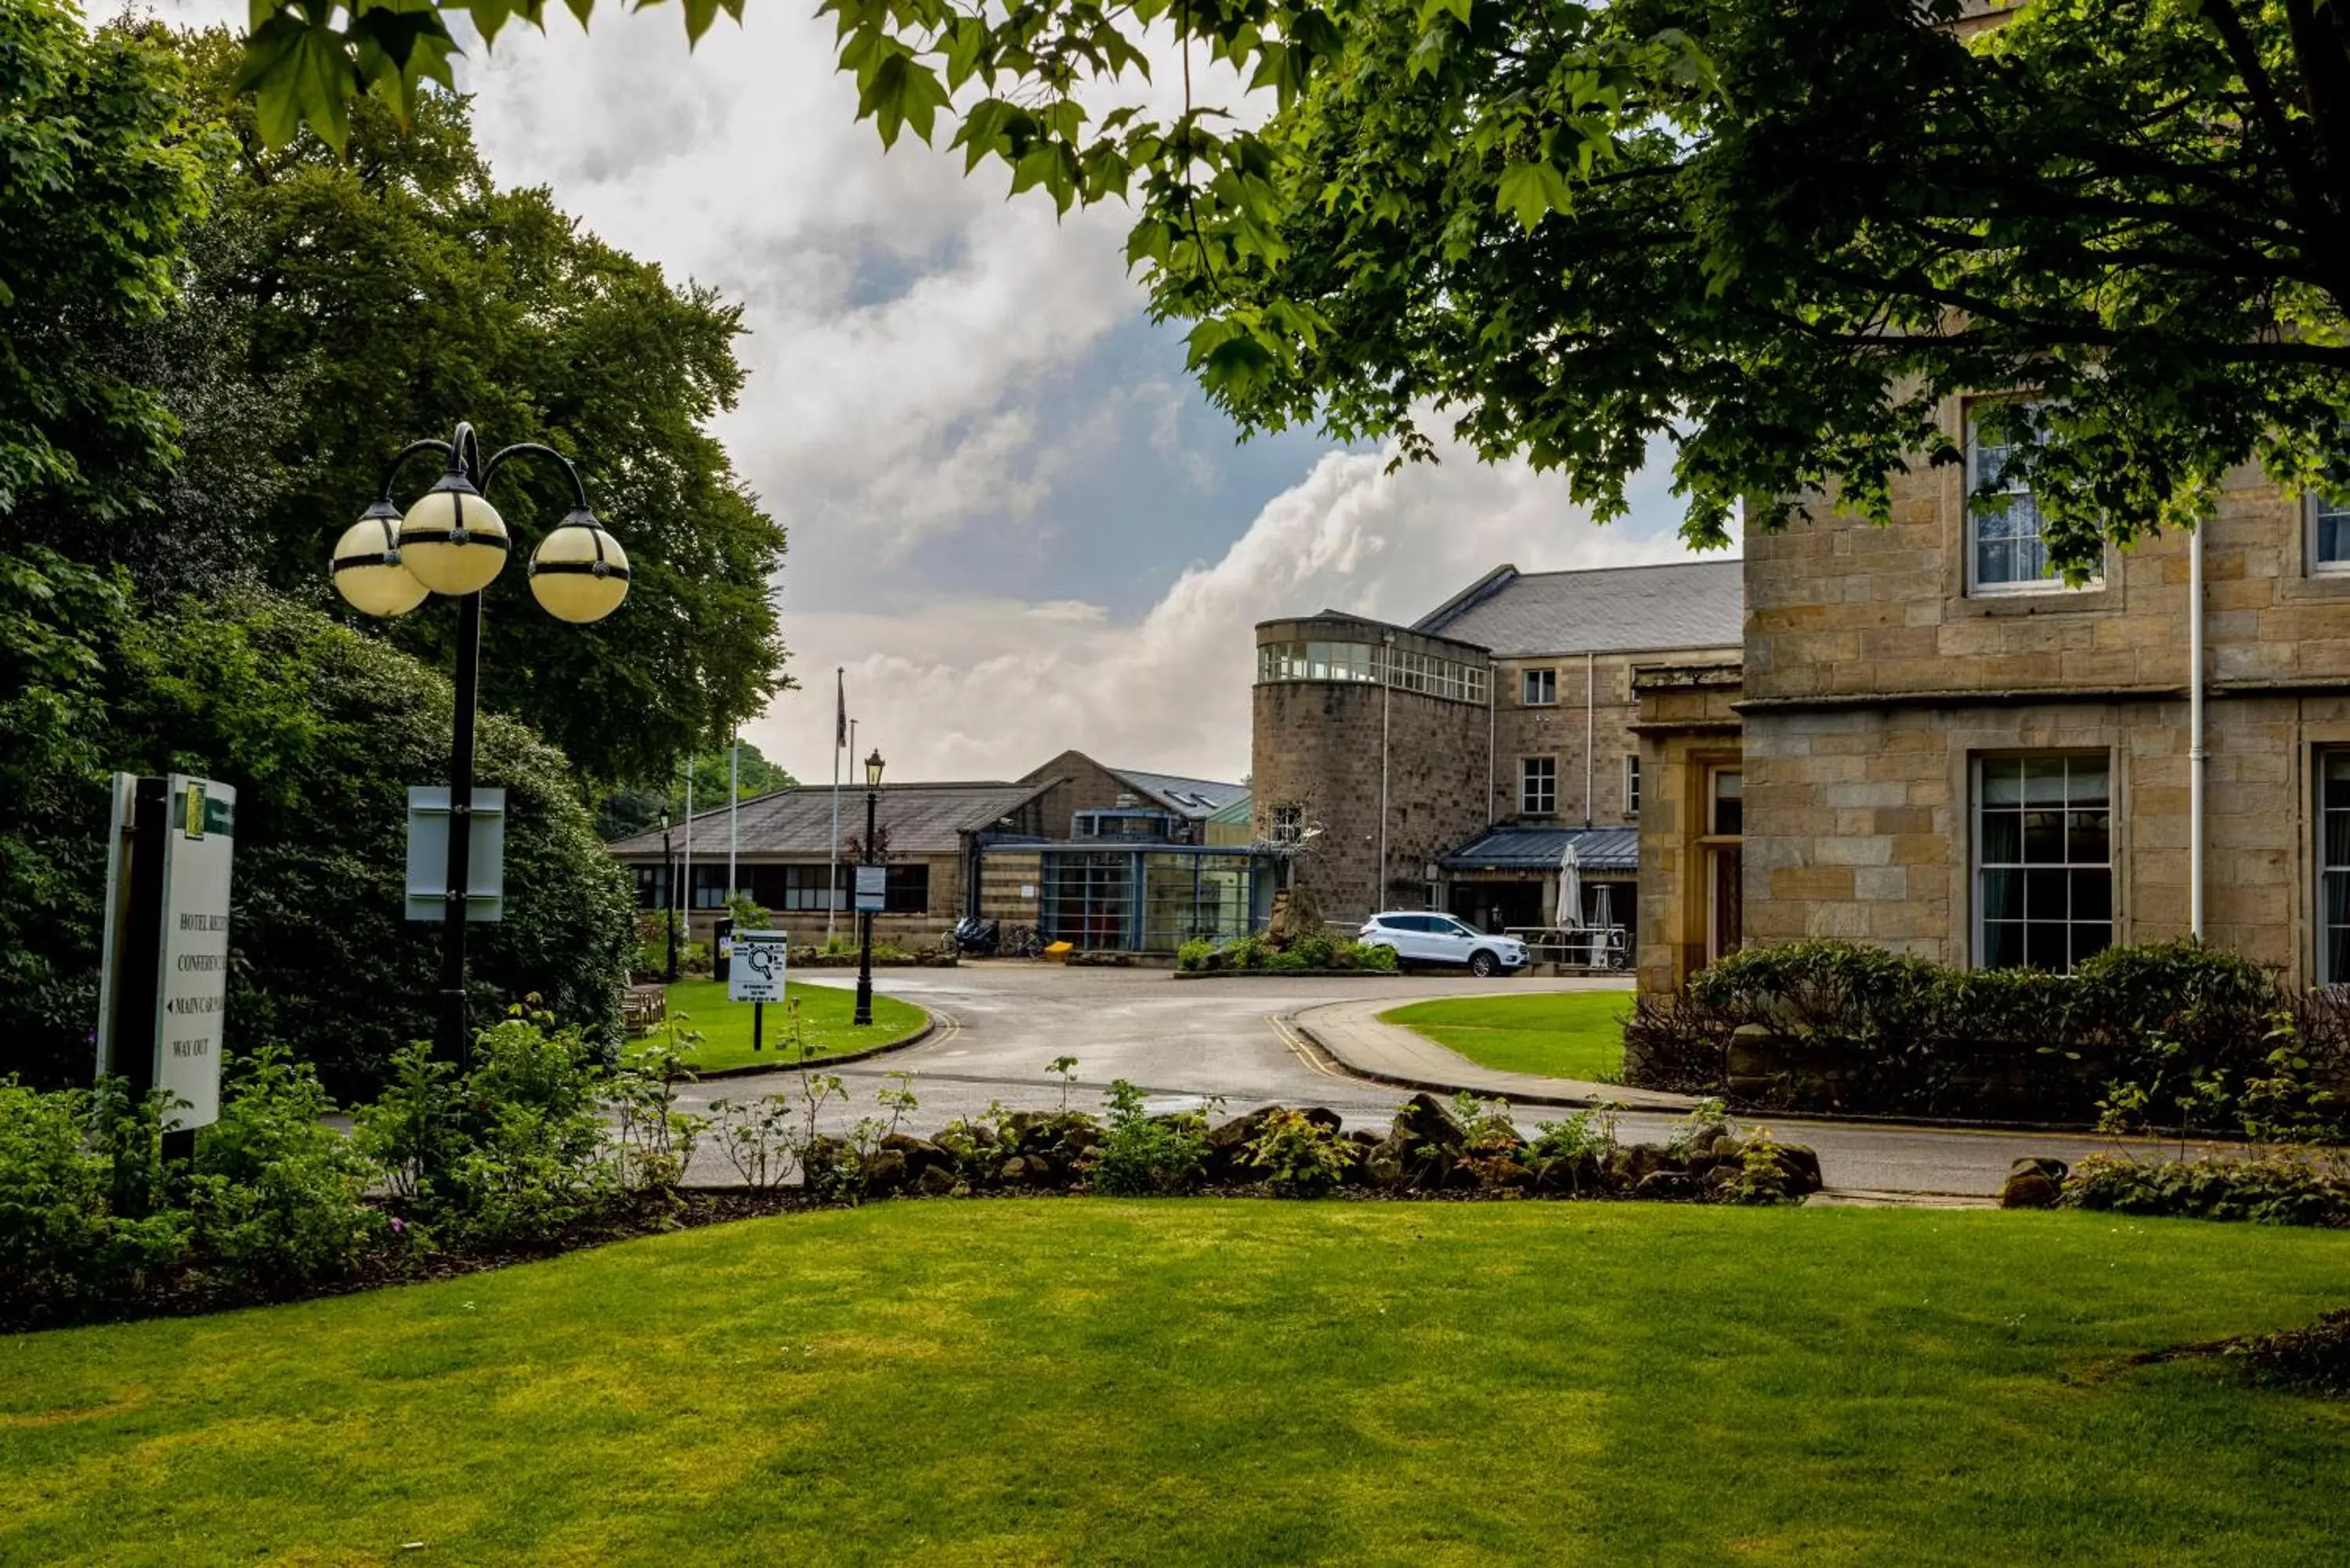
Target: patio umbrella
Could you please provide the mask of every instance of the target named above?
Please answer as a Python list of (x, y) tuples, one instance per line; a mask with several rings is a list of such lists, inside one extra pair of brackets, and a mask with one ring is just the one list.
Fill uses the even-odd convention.
[(1574, 841), (1570, 837), (1562, 853), (1560, 862), (1556, 924), (1564, 929), (1575, 929), (1581, 927), (1581, 889), (1579, 858)]

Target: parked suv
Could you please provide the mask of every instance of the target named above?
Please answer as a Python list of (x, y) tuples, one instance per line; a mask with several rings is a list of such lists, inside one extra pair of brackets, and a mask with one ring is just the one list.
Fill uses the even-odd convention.
[(1516, 939), (1489, 935), (1449, 915), (1421, 910), (1375, 913), (1359, 929), (1358, 938), (1364, 944), (1388, 947), (1395, 951), (1399, 968), (1409, 969), (1419, 963), (1463, 966), (1479, 978), (1522, 970), (1529, 961), (1526, 947)]

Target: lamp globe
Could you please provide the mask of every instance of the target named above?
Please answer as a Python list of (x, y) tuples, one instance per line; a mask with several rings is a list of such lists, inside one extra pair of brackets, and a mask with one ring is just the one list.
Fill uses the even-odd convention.
[(542, 607), (559, 619), (578, 624), (597, 622), (619, 608), (629, 592), (630, 572), (626, 551), (587, 509), (576, 509), (539, 544), (529, 564), (530, 588)]
[(379, 500), (369, 507), (362, 517), (342, 535), (330, 556), (330, 575), (338, 592), (355, 609), (376, 618), (395, 618), (415, 609), (429, 595), (429, 589), (405, 566), (400, 544), (400, 517), (389, 500)]
[(431, 591), (452, 597), (461, 597), (479, 591), (494, 580), (504, 564), (510, 543), (505, 523), (462, 472), (446, 473), (410, 508), (400, 527), (400, 541), (404, 566)]

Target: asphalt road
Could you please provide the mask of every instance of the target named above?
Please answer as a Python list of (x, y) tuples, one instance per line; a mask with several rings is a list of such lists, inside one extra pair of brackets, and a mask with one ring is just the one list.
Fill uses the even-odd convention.
[[(1342, 1075), (1324, 1064), (1281, 1026), (1281, 1016), (1321, 1002), (1390, 994), (1397, 1003), (1448, 994), (1586, 989), (1614, 983), (1526, 977), (1503, 981), (1432, 977), (1174, 980), (1166, 971), (1079, 968), (993, 961), (950, 970), (884, 970), (876, 988), (929, 1009), (941, 1027), (922, 1044), (838, 1068), (852, 1102), (827, 1117), (837, 1127), (875, 1112), (873, 1095), (891, 1070), (913, 1072), (921, 1106), (903, 1125), (921, 1134), (997, 1102), (1013, 1108), (1070, 1106), (1095, 1111), (1111, 1081), (1124, 1077), (1149, 1091), (1154, 1109), (1175, 1109), (1218, 1098), (1232, 1114), (1270, 1102), (1330, 1106), (1352, 1127), (1384, 1127), (1403, 1092)], [(2069, 1158), (2104, 1146), (2095, 1138), (1785, 1120), (1772, 1123), (1780, 1137), (1815, 1147), (1831, 1189), (1978, 1196), (1995, 1194), (2013, 1158), (2029, 1152)], [(691, 1109), (721, 1097), (744, 1099), (795, 1090), (797, 1075), (780, 1073), (713, 1081), (688, 1090)], [(1627, 1140), (1661, 1138), (1670, 1116), (1626, 1113), (1620, 1136)], [(724, 1182), (732, 1172), (708, 1146), (696, 1159), (696, 1179)], [(1061, 1055), (1076, 1057), (1075, 1081), (1066, 1088), (1046, 1068)], [(1566, 1113), (1527, 1106), (1518, 1116), (1525, 1128)], [(854, 977), (827, 971), (812, 982), (851, 987)]]

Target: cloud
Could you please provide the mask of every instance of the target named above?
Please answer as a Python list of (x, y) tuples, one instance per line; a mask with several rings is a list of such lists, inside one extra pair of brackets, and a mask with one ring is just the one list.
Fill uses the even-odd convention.
[(1114, 621), (1089, 606), (939, 595), (908, 614), (816, 613), (797, 617), (791, 630), (810, 692), (793, 693), (744, 732), (806, 779), (828, 777), (829, 684), (811, 673), (843, 665), (861, 745), (877, 744), (907, 778), (1010, 777), (1073, 745), (1112, 763), (1237, 779), (1249, 770), (1249, 701), (1256, 621), (1331, 607), (1407, 622), (1505, 561), (1529, 571), (1683, 559), (1679, 540), (1647, 530), (1596, 526), (1565, 499), (1564, 483), (1518, 464), (1485, 465), (1455, 450), (1445, 462), (1387, 472), (1388, 452), (1327, 452), (1299, 483), (1272, 499), (1220, 559), (1188, 569), (1143, 616)]

